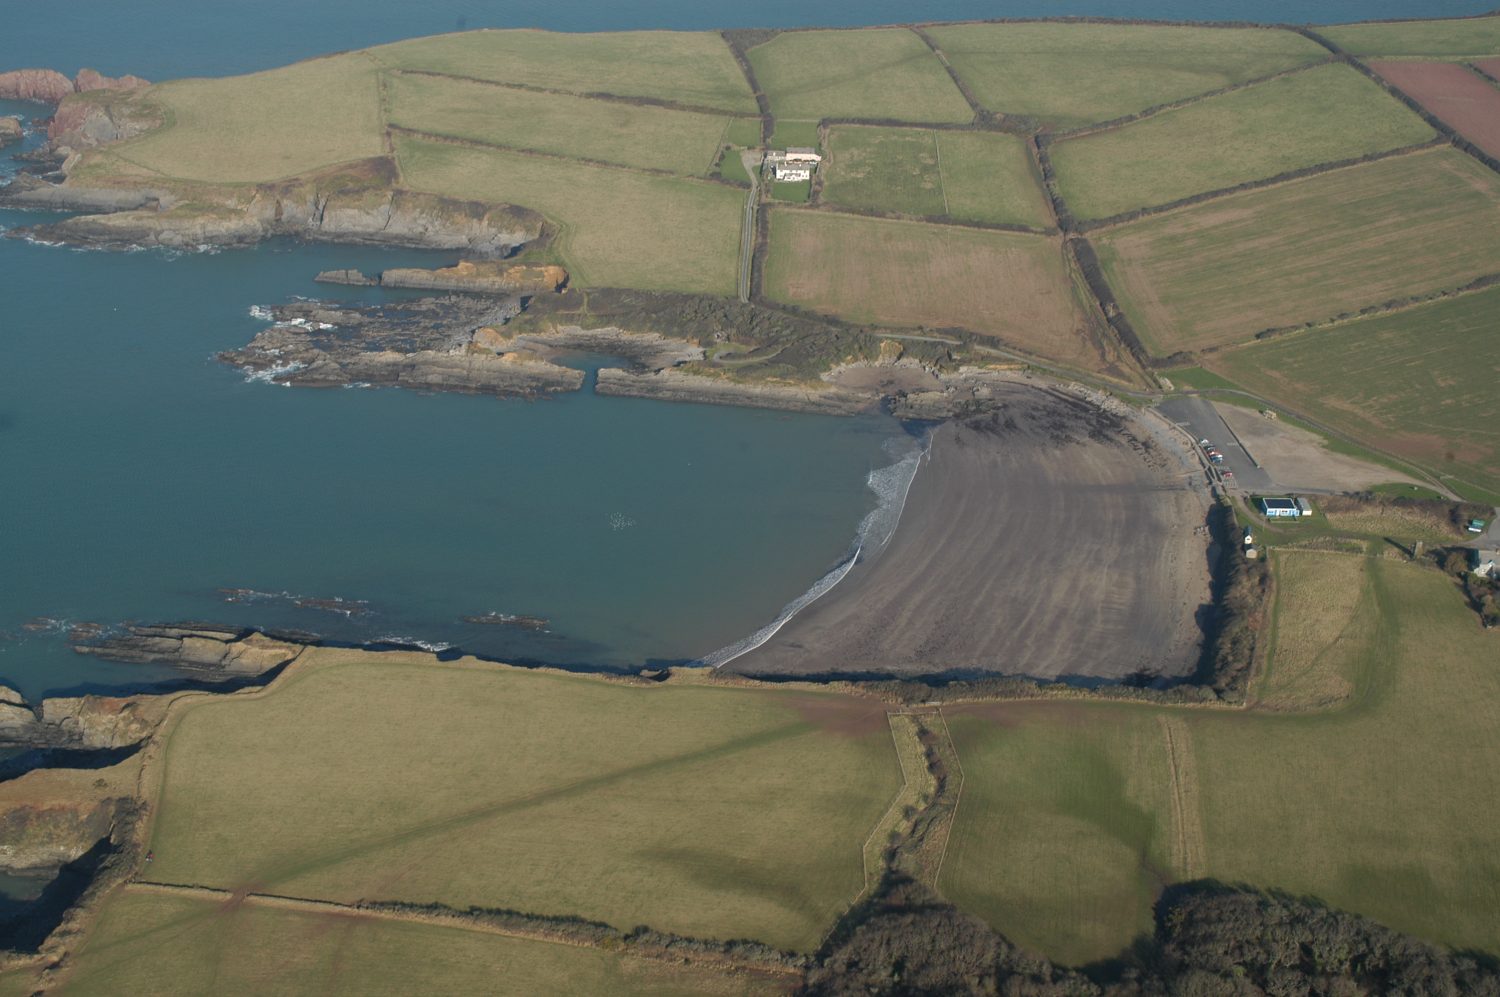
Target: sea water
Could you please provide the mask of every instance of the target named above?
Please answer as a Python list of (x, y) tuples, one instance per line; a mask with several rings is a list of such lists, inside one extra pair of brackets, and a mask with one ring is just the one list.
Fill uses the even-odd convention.
[[(262, 325), (250, 309), (302, 295), (373, 301), (393, 292), (314, 285), (320, 269), (445, 265), (452, 255), (282, 244), (216, 253), (91, 253), (0, 239), (0, 681), (31, 694), (135, 684), (167, 676), (163, 668), (113, 665), (72, 654), (68, 632), (78, 624), (191, 620), (307, 631), (335, 640), (454, 647), (500, 658), (612, 669), (694, 659), (725, 660), (833, 583), (892, 523), (915, 463), (915, 445), (890, 418), (849, 419), (597, 397), (587, 391), (536, 402), (385, 390), (288, 388), (257, 382), (214, 360), (215, 352), (245, 344)], [(8, 3), (0, 13), (0, 68), (43, 66), (168, 77), (248, 72), (321, 53), (469, 26), (534, 26), (565, 30), (870, 24), (905, 20), (1059, 15), (1305, 21), (1479, 13), (1493, 0), (1264, 0), (1258, 3), (1116, 0), (830, 4), (564, 1), (549, 4), (304, 0), (156, 1), (148, 5), (78, 0), (62, 5)], [(543, 629), (462, 622), (491, 613), (545, 618)], [(0, 212), (0, 228), (36, 223), (39, 216)], [(36, 105), (0, 105), (0, 114), (42, 114)]]

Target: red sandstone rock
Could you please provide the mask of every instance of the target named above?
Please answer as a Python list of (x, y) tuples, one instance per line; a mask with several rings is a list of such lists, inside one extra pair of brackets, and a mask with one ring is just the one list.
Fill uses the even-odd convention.
[(55, 104), (74, 91), (74, 84), (64, 75), (53, 70), (43, 69), (21, 69), (0, 74), (0, 99), (40, 101)]
[(132, 75), (125, 75), (115, 78), (107, 77), (92, 69), (84, 68), (79, 71), (74, 81), (74, 87), (78, 93), (96, 90), (124, 90), (137, 89), (150, 85), (148, 80)]

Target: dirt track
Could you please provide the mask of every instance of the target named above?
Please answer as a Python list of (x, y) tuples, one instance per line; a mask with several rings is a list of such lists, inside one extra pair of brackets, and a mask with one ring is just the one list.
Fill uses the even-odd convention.
[(936, 429), (929, 464), (918, 473), (896, 534), (883, 554), (856, 567), (840, 585), (798, 615), (767, 643), (725, 666), (736, 672), (765, 675), (959, 675), (977, 673), (1120, 678), (1142, 671), (1175, 676), (1192, 671), (1202, 642), (1195, 611), (1209, 600), (1207, 538), (1194, 531), (1205, 522), (1207, 499), (1175, 445), (1132, 419), (1123, 420), (1060, 390), (1016, 384), (1002, 412)]

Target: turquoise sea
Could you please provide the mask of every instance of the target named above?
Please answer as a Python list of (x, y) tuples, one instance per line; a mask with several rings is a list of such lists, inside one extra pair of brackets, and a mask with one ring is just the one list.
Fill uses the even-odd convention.
[[(319, 269), (449, 263), (448, 255), (285, 244), (214, 254), (80, 252), (0, 239), (0, 681), (33, 696), (69, 689), (136, 685), (166, 676), (164, 670), (99, 662), (72, 654), (64, 631), (80, 622), (196, 620), (308, 631), (336, 640), (426, 642), (508, 659), (616, 669), (697, 658), (749, 635), (842, 560), (880, 498), (870, 476), (913, 445), (890, 418), (845, 419), (572, 395), (536, 402), (379, 390), (288, 389), (250, 381), (212, 356), (255, 335), (250, 306), (331, 293), (310, 280)], [(886, 0), (819, 7), (776, 0), (748, 6), (667, 0), (651, 4), (437, 2), (261, 0), (208, 4), (163, 0), (146, 5), (78, 0), (67, 5), (7, 4), (0, 33), (0, 69), (36, 65), (163, 77), (246, 72), (329, 51), (463, 27), (537, 26), (566, 30), (876, 23), (901, 20), (1081, 14), (1129, 17), (1311, 21), (1481, 12), (1488, 2), (1368, 0), (1191, 3), (1169, 0), (989, 4), (955, 0), (917, 6)], [(545, 633), (460, 622), (491, 611), (547, 618)], [(294, 605), (297, 598), (345, 600), (350, 614)], [(337, 297), (372, 299), (387, 291), (337, 288)], [(41, 114), (37, 106), (0, 104), (0, 114)], [(37, 220), (0, 211), (0, 228)]]

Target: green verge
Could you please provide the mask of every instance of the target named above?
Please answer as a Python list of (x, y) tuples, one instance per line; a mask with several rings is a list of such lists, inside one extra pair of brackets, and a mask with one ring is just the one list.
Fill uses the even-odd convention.
[(215, 183), (243, 183), (279, 180), (339, 163), (381, 155), (384, 149), (376, 63), (358, 52), (310, 60), (252, 75), (215, 79), (188, 79), (158, 84), (145, 93), (148, 100), (166, 110), (166, 125), (136, 139), (107, 147), (108, 155), (174, 178)]
[[(1299, 700), (1342, 683), (1350, 692), (1336, 709), (1299, 713), (1180, 711), (1111, 704), (1020, 704), (956, 709), (949, 718), (965, 771), (963, 794), (941, 883), (944, 893), (1013, 939), (1064, 961), (1079, 963), (1114, 955), (1150, 928), (1150, 896), (1163, 883), (1206, 877), (1309, 895), (1439, 943), (1491, 951), (1499, 949), (1500, 833), (1489, 804), (1500, 790), (1500, 671), (1492, 667), (1492, 636), (1481, 632), (1449, 580), (1431, 569), (1348, 555), (1282, 552), (1276, 559), (1337, 558), (1346, 569), (1331, 582), (1321, 573), (1287, 573), (1278, 598), (1279, 633), (1293, 616), (1307, 617), (1296, 629), (1322, 636), (1311, 652), (1317, 674), (1283, 672), (1285, 694)], [(1357, 599), (1325, 598), (1354, 585)]]
[(706, 175), (727, 129), (728, 117), (516, 89), (504, 86), (420, 75), (392, 74), (387, 81), (390, 123), (413, 130), (577, 158), (690, 175)]
[(732, 994), (753, 992), (745, 977), (628, 957), (590, 948), (513, 938), (441, 924), (391, 921), (372, 917), (272, 907), (253, 901), (226, 909), (223, 900), (159, 895), (125, 890), (107, 901), (97, 926), (67, 971), (67, 993), (187, 995), (214, 993), (338, 994), (488, 993), (554, 995), (585, 993), (636, 995)]
[(989, 111), (1033, 117), (1053, 128), (1072, 127), (1120, 117), (1327, 58), (1326, 49), (1290, 31), (1111, 24), (1017, 23), (936, 25), (927, 29), (978, 99)]
[(643, 31), (608, 33), (563, 33), (534, 30), (481, 30), (398, 42), (368, 50), (385, 65), (581, 93), (603, 93), (676, 102), (754, 115), (758, 110), (754, 95), (723, 38), (713, 33)]
[(1458, 150), (1443, 148), (1389, 159), (1234, 195), (1121, 225), (1091, 235), (1112, 288), (1149, 349), (1158, 356), (1245, 341), (1264, 330), (1327, 320), (1391, 300), (1459, 287), (1500, 269), (1500, 178)]
[(414, 189), (455, 197), (521, 205), (541, 212), (559, 228), (553, 249), (581, 285), (631, 287), (733, 296), (736, 286), (737, 250), (744, 195), (739, 189), (705, 181), (654, 176), (499, 150), (469, 148), (397, 136), (396, 149), (405, 182)]
[(262, 697), (200, 701), (183, 713), (167, 744), (152, 842), (155, 879), (348, 903), (366, 899), (502, 908), (549, 916), (576, 915), (627, 930), (635, 925), (711, 939), (754, 938), (782, 948), (811, 950), (863, 886), (862, 843), (902, 784), (883, 705), (836, 696), (683, 685), (636, 686), (484, 665), (331, 653)]
[(1500, 55), (1500, 16), (1421, 21), (1374, 22), (1334, 26), (1317, 29), (1321, 34), (1353, 54), (1374, 57), (1412, 56), (1444, 59)]
[(947, 217), (964, 221), (1018, 224), (1040, 228), (1048, 226), (1047, 208), (1042, 189), (1036, 179), (1024, 138), (998, 133), (838, 125), (830, 130), (822, 200), (827, 203), (920, 216)]
[(1496, 317), (1500, 312), (1500, 288), (1492, 288), (1391, 313), (1282, 337), (1212, 356), (1211, 366), (1257, 394), (1278, 399), (1362, 443), (1467, 480), (1492, 492), (1500, 492), (1500, 396), (1495, 391), (1496, 371), (1500, 369), (1500, 338), (1495, 335)]
[(1430, 141), (1436, 134), (1423, 120), (1353, 68), (1336, 64), (1320, 66), (1169, 111), (1124, 126), (1060, 142), (1049, 149), (1060, 189), (1072, 213), (1080, 219), (1109, 217), (1329, 162), (1349, 159)]
[(774, 115), (794, 119), (856, 118), (943, 123), (966, 123), (974, 114), (936, 56), (915, 33), (903, 28), (786, 31), (749, 51), (749, 58)]

